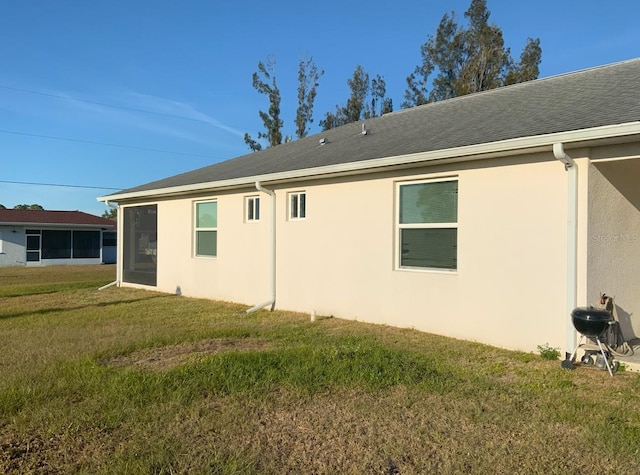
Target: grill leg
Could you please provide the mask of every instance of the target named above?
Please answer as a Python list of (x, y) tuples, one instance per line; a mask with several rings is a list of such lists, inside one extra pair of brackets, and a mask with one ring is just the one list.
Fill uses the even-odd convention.
[(598, 336), (596, 336), (596, 340), (600, 349), (602, 355), (609, 374), (613, 377), (613, 373), (611, 368), (609, 364), (608, 357)]
[(578, 350), (585, 338), (585, 336), (581, 334), (580, 338), (570, 358), (570, 361), (575, 361), (575, 358)]

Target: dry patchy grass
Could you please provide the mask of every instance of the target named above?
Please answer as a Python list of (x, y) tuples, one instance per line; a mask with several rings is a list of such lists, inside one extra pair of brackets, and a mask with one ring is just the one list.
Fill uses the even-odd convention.
[[(44, 275), (32, 276), (33, 269), (0, 269), (0, 281), (11, 289), (0, 288), (0, 469), (3, 473), (310, 473), (325, 474), (522, 473), (640, 473), (640, 379), (637, 374), (618, 373), (614, 378), (594, 369), (563, 370), (557, 362), (546, 361), (536, 355), (507, 351), (403, 329), (331, 319), (310, 323), (307, 316), (284, 312), (262, 312), (246, 317), (241, 306), (129, 289), (95, 290), (96, 273), (73, 268), (41, 269)], [(110, 281), (106, 273), (99, 280)]]

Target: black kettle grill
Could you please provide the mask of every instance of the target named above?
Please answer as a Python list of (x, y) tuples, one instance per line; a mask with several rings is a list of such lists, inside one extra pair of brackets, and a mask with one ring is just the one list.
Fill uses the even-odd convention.
[[(602, 343), (601, 336), (606, 332), (613, 320), (611, 312), (605, 309), (590, 307), (577, 307), (571, 312), (572, 322), (576, 330), (581, 334), (581, 338), (572, 356), (563, 367), (572, 367), (575, 359), (576, 353), (585, 338), (590, 338), (595, 339), (598, 345), (602, 359), (598, 356), (596, 362), (596, 366), (600, 366), (597, 362), (603, 361), (602, 369), (606, 368), (611, 376), (617, 368), (611, 357), (611, 352), (607, 345)], [(587, 365), (594, 364), (590, 352), (586, 352), (582, 362)], [(612, 370), (612, 365), (616, 369)]]
[(571, 314), (574, 327), (578, 332), (587, 337), (593, 338), (598, 337), (607, 330), (609, 324), (612, 320), (612, 315), (608, 310), (591, 307), (579, 307), (574, 309)]

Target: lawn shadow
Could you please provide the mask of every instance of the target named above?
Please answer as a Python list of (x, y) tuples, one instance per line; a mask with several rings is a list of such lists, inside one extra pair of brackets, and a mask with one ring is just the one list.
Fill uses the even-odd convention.
[(152, 296), (129, 300), (121, 300), (109, 302), (99, 302), (99, 303), (83, 305), (74, 307), (69, 307), (51, 308), (29, 311), (24, 311), (12, 313), (0, 314), (0, 320), (6, 320), (12, 318), (17, 318), (32, 315), (46, 315), (61, 312), (93, 308), (98, 308), (137, 302), (150, 300), (160, 298), (167, 297), (167, 295), (156, 295)]

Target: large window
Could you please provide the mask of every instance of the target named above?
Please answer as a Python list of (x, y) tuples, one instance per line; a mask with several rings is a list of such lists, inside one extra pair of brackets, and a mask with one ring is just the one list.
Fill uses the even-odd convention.
[(306, 192), (293, 192), (289, 194), (289, 218), (292, 220), (302, 219), (306, 218)]
[(208, 201), (206, 202), (195, 202), (195, 256), (213, 257), (217, 256), (217, 201)]
[(73, 258), (100, 258), (100, 231), (73, 231)]
[(70, 230), (42, 230), (42, 250), (41, 259), (67, 259), (71, 258), (72, 242), (72, 234)]
[(128, 282), (155, 286), (157, 282), (157, 205), (124, 207), (123, 254), (123, 281)]
[(398, 233), (399, 253), (398, 260), (400, 268), (425, 268), (449, 270), (457, 270), (457, 228), (458, 180), (447, 179), (438, 181), (403, 183), (398, 185), (398, 201), (399, 205), (398, 220)]

